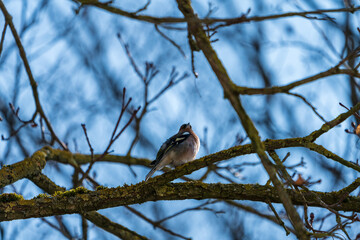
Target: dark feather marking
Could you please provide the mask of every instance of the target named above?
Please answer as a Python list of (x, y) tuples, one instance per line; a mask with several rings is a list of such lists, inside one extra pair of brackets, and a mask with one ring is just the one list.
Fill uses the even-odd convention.
[(156, 158), (157, 159), (152, 162), (151, 163), (152, 166), (156, 165), (159, 161), (160, 162), (163, 157), (175, 146), (185, 141), (190, 135), (190, 133), (186, 132), (183, 133), (178, 135), (177, 134), (170, 138), (165, 141), (160, 148), (157, 154)]

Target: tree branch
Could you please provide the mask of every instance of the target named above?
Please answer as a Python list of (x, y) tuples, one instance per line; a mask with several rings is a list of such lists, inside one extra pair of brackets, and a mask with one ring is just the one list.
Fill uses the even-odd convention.
[[(327, 9), (321, 9), (312, 11), (296, 12), (290, 12), (281, 14), (277, 14), (265, 16), (260, 16), (246, 17), (244, 14), (239, 17), (233, 18), (203, 18), (198, 20), (204, 24), (211, 25), (217, 23), (222, 23), (221, 27), (229, 26), (235, 24), (254, 22), (277, 19), (281, 18), (294, 17), (304, 17), (309, 18), (308, 14), (309, 15), (323, 15), (326, 13), (333, 13), (346, 12), (353, 13), (359, 11), (360, 7), (348, 7), (350, 8)], [(97, 0), (75, 0), (83, 5), (92, 6), (102, 9), (106, 11), (132, 19), (145, 22), (156, 24), (160, 24), (169, 23), (171, 24), (188, 22), (189, 20), (185, 18), (165, 17), (155, 17), (146, 15), (142, 15), (132, 12), (128, 12), (116, 7), (112, 6), (108, 3), (102, 3)]]
[(51, 149), (46, 147), (36, 152), (30, 157), (24, 160), (17, 163), (11, 165), (7, 165), (3, 166), (0, 170), (0, 189), (19, 180), (40, 173), (43, 168), (45, 167), (46, 163), (46, 157), (50, 154), (49, 149)]
[[(135, 232), (128, 229), (121, 225), (111, 221), (111, 220), (95, 211), (83, 213), (82, 214), (85, 218), (106, 231), (111, 233), (120, 238), (126, 240), (146, 240), (147, 238), (138, 234)], [(41, 173), (34, 176), (28, 177), (33, 183), (46, 192), (50, 194), (54, 194), (56, 192), (64, 192), (66, 189), (57, 185), (53, 182), (46, 176)]]
[[(35, 217), (43, 217), (61, 214), (83, 213), (100, 209), (142, 203), (150, 201), (171, 200), (196, 199), (211, 199), (209, 198), (232, 200), (247, 200), (265, 202), (269, 200), (273, 203), (281, 203), (277, 189), (270, 186), (264, 186), (256, 184), (207, 184), (199, 182), (179, 183), (171, 183), (159, 186), (148, 182), (142, 182), (136, 185), (113, 188), (102, 189), (95, 191), (90, 191), (81, 187), (77, 189), (55, 194), (55, 196), (44, 197), (40, 197), (29, 200), (21, 200), (8, 202), (2, 201), (0, 204), (0, 221), (8, 221), (16, 219), (23, 219)], [(303, 197), (304, 195), (307, 205), (315, 207), (321, 207), (315, 196), (317, 196), (326, 204), (331, 205), (338, 202), (339, 196), (339, 192), (333, 192), (301, 191), (301, 194), (293, 190), (286, 189), (287, 194), (295, 205), (302, 205), (305, 203)], [(341, 205), (334, 206), (334, 209), (340, 211), (351, 211), (358, 212), (360, 208), (360, 197), (348, 196)]]
[(54, 130), (43, 109), (40, 102), (39, 94), (37, 88), (37, 83), (34, 78), (27, 58), (25, 50), (21, 42), (20, 37), (17, 32), (12, 20), (12, 17), (7, 10), (2, 0), (0, 0), (0, 8), (3, 13), (5, 20), (9, 26), (10, 28), (16, 43), (17, 47), (18, 47), (20, 56), (22, 60), (31, 85), (33, 95), (36, 107), (36, 111), (32, 118), (34, 121), (37, 114), (35, 113), (39, 113), (41, 117), (45, 122), (47, 127), (51, 134), (52, 139), (51, 143), (52, 145), (55, 140), (63, 149), (68, 149), (66, 145), (58, 138)]

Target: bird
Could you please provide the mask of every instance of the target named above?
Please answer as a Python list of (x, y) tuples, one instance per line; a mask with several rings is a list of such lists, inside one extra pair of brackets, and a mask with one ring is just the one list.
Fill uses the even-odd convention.
[(182, 124), (177, 134), (174, 135), (165, 141), (160, 148), (158, 152), (155, 160), (150, 163), (150, 166), (154, 166), (146, 176), (145, 181), (146, 181), (158, 170), (162, 169), (164, 166), (169, 165), (176, 167), (186, 163), (194, 160), (197, 153), (198, 153), (200, 146), (200, 142), (199, 138), (192, 129), (190, 123)]

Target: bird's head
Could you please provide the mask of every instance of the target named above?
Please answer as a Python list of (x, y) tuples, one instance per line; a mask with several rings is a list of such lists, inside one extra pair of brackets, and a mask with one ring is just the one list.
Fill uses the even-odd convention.
[(181, 125), (180, 130), (179, 128), (179, 132), (189, 132), (192, 128), (190, 124), (191, 123), (189, 123)]

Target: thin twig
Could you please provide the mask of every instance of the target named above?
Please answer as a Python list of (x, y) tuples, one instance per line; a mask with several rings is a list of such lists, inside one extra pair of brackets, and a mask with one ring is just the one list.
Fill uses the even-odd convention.
[(191, 211), (195, 211), (202, 210), (214, 212), (215, 214), (224, 213), (224, 211), (216, 211), (213, 209), (204, 207), (213, 204), (219, 202), (215, 200), (216, 201), (208, 201), (199, 205), (196, 207), (188, 208), (180, 211), (176, 213), (162, 219), (155, 222), (154, 222), (156, 225), (157, 226), (162, 223), (166, 221), (182, 214)]
[[(95, 162), (99, 161), (100, 160), (108, 154), (111, 147), (114, 143), (121, 135), (130, 124), (135, 117), (140, 108), (133, 110), (129, 119), (126, 123), (121, 129), (122, 130), (118, 131), (120, 122), (132, 99), (133, 98), (129, 98), (126, 102), (126, 96), (125, 98), (126, 92), (126, 88), (124, 88), (123, 91), (122, 105), (120, 113), (116, 123), (110, 139), (108, 144), (106, 148), (102, 154), (91, 162), (87, 169), (79, 181), (79, 183), (83, 183), (82, 182), (89, 174)], [(87, 137), (88, 144), (91, 146), (89, 142)], [(86, 134), (86, 128), (84, 131), (85, 131)]]
[(132, 56), (130, 51), (129, 50), (129, 46), (122, 38), (120, 33), (117, 33), (117, 36), (121, 44), (124, 48), (130, 62), (137, 75), (144, 81), (145, 81), (145, 77), (144, 76), (141, 72)]
[(186, 55), (179, 45), (173, 40), (169, 37), (167, 36), (162, 32), (160, 30), (157, 24), (154, 25), (157, 32), (164, 38), (168, 41), (180, 52), (182, 56), (186, 59)]
[(267, 202), (267, 203), (270, 208), (273, 212), (277, 220), (279, 225), (283, 227), (285, 231), (287, 236), (291, 233), (290, 232), (283, 221), (282, 220), (275, 209), (270, 201)]
[(2, 51), (5, 38), (5, 36), (6, 30), (8, 25), (7, 22), (5, 22), (1, 37), (0, 44), (0, 57), (2, 52)]
[(15, 130), (11, 132), (9, 136), (7, 137), (3, 137), (5, 136), (1, 135), (1, 139), (6, 141), (9, 140), (10, 140), (10, 138), (16, 135), (21, 129), (29, 124), (31, 124), (31, 127), (37, 127), (37, 125), (33, 119), (27, 120), (22, 120), (19, 116), (20, 109), (19, 107), (15, 109), (14, 105), (11, 103), (9, 103), (9, 106), (13, 114), (22, 124), (22, 125)]
[(132, 13), (136, 15), (137, 14), (143, 11), (145, 11), (150, 4), (151, 2), (151, 0), (148, 0), (146, 4), (141, 8), (134, 12)]
[(164, 227), (160, 224), (156, 224), (156, 222), (150, 219), (143, 214), (132, 207), (128, 206), (125, 206), (125, 208), (139, 217), (151, 224), (155, 227), (157, 227), (171, 235), (187, 240), (191, 240), (191, 239), (176, 233)]
[(90, 150), (91, 156), (91, 162), (95, 161), (94, 160), (93, 155), (94, 157), (94, 150), (90, 142), (87, 132), (86, 126), (85, 124), (81, 124), (81, 126), (85, 135), (86, 139), (87, 142)]
[(70, 232), (64, 231), (65, 230), (61, 228), (62, 227), (56, 225), (53, 223), (49, 221), (45, 218), (41, 218), (41, 220), (52, 228), (58, 231), (59, 232), (65, 237), (70, 240), (75, 239), (68, 233)]
[(189, 77), (189, 74), (185, 72), (182, 76), (178, 77), (179, 73), (176, 71), (175, 67), (173, 67), (169, 77), (168, 83), (152, 98), (148, 101), (148, 103), (149, 105), (155, 101), (166, 92), (169, 88), (173, 87), (188, 77)]
[(299, 94), (294, 93), (290, 93), (290, 92), (287, 94), (300, 98), (302, 100), (303, 100), (304, 103), (310, 107), (313, 111), (322, 121), (326, 123), (327, 121), (324, 119), (325, 118), (321, 116), (313, 105), (308, 101), (307, 100), (306, 98)]

